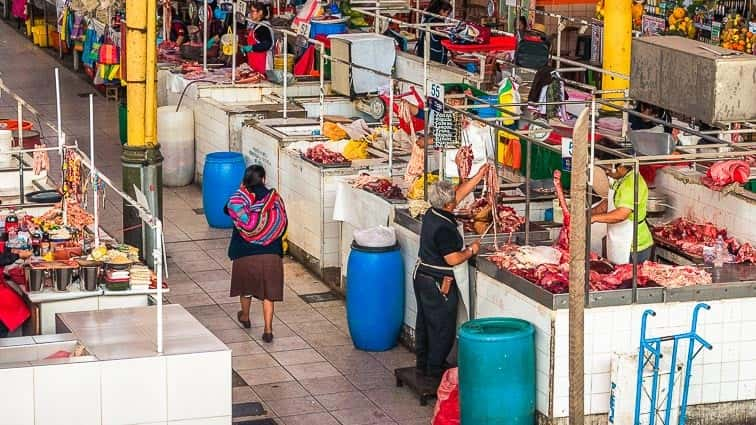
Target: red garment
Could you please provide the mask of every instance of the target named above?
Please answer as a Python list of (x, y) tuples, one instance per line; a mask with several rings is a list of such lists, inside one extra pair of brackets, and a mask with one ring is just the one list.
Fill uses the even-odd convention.
[[(7, 327), (10, 332), (14, 331), (20, 326), (29, 318), (31, 314), (30, 310), (20, 295), (16, 293), (13, 289), (6, 284), (4, 279), (0, 278), (0, 321)], [(22, 268), (17, 267), (9, 271), (13, 281), (19, 284), (24, 284), (25, 280)], [(4, 273), (4, 268), (0, 267), (0, 274)]]
[(26, 6), (27, 0), (13, 0), (12, 7), (11, 12), (12, 10), (12, 16), (24, 20), (28, 19), (27, 18)]
[[(268, 51), (257, 52), (251, 51), (247, 53), (247, 61), (249, 66), (255, 71), (265, 76), (268, 68)], [(254, 35), (255, 30), (247, 31), (247, 45), (254, 46), (257, 42)]]
[(460, 425), (460, 408), (458, 387), (458, 368), (447, 369), (443, 376), (437, 392), (437, 402), (435, 407), (432, 425)]
[(293, 68), (293, 72), (295, 76), (309, 76), (314, 69), (315, 57), (315, 45), (309, 45), (298, 61), (295, 64)]

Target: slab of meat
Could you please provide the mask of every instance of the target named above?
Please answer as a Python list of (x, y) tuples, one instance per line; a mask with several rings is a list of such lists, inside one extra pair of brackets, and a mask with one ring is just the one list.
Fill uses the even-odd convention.
[(520, 227), (525, 224), (525, 217), (519, 216), (514, 208), (504, 205), (497, 205), (497, 226), (499, 232), (511, 234), (519, 230)]
[(746, 262), (756, 264), (756, 249), (749, 243), (745, 243), (740, 245), (734, 260), (739, 263)]
[(655, 282), (659, 285), (671, 288), (675, 288), (698, 285), (708, 285), (712, 283), (712, 277), (710, 273), (700, 268), (689, 266), (674, 266), (655, 263), (655, 262), (648, 261), (642, 264), (642, 274), (647, 280)]
[(738, 160), (729, 160), (714, 163), (708, 170), (706, 175), (702, 179), (702, 183), (713, 190), (720, 190), (726, 186), (735, 183), (743, 184), (747, 182), (750, 174), (750, 167), (748, 161)]
[(400, 188), (392, 183), (389, 179), (381, 177), (376, 177), (365, 174), (362, 174), (357, 178), (353, 184), (353, 186), (370, 192), (380, 196), (386, 199), (391, 199), (402, 200), (406, 199)]
[(314, 162), (325, 164), (340, 164), (349, 162), (342, 154), (328, 150), (323, 144), (319, 144), (315, 146), (308, 149), (306, 153), (306, 157)]
[[(495, 165), (493, 163), (488, 169), (485, 179), (486, 185), (486, 198), (489, 204), (493, 206), (498, 204), (498, 196), (500, 185), (498, 173)], [(498, 219), (497, 214), (493, 214), (494, 232), (494, 246), (498, 251), (498, 246), (497, 231), (498, 227), (497, 223)]]
[(471, 145), (463, 145), (457, 152), (455, 158), (455, 162), (458, 168), (458, 174), (461, 179), (468, 179), (472, 166), (474, 157)]

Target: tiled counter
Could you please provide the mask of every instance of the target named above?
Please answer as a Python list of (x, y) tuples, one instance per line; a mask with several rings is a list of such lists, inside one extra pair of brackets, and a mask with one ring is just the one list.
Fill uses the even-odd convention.
[[(752, 423), (756, 418), (751, 408), (756, 398), (756, 298), (737, 298), (733, 299), (707, 301), (712, 310), (700, 312), (698, 332), (714, 346), (711, 351), (702, 351), (694, 362), (689, 393), (689, 423)], [(568, 309), (552, 310), (506, 284), (478, 271), (476, 281), (476, 317), (514, 317), (529, 321), (535, 328), (537, 387), (536, 407), (543, 424), (567, 424), (569, 397), (568, 366), (569, 362)], [(648, 336), (663, 336), (689, 331), (693, 308), (698, 302), (690, 301), (589, 308), (585, 309), (585, 412), (599, 423), (606, 423), (610, 396), (610, 365), (612, 353), (638, 353), (641, 317), (644, 310), (651, 308), (658, 314), (648, 321)], [(723, 421), (710, 422), (695, 418), (716, 413)]]
[[(179, 305), (167, 305), (164, 310), (164, 351), (161, 355), (155, 350), (156, 312), (154, 307), (150, 307), (67, 313), (58, 316), (58, 330), (67, 332), (61, 334), (0, 340), (0, 408), (3, 424), (24, 425), (72, 424), (83, 425), (169, 425), (210, 425), (231, 424), (231, 351)], [(50, 360), (43, 359), (61, 348), (69, 352), (77, 342), (87, 348), (84, 356)]]

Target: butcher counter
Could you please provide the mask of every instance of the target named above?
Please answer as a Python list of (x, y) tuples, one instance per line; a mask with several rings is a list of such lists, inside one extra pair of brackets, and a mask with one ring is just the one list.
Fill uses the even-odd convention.
[[(637, 352), (640, 335), (640, 317), (646, 309), (653, 309), (657, 314), (649, 323), (649, 336), (662, 336), (689, 331), (693, 307), (703, 300), (712, 307), (700, 315), (698, 333), (713, 344), (713, 349), (702, 353), (695, 359), (689, 398), (689, 423), (697, 423), (695, 418), (705, 413), (718, 412), (722, 417), (741, 418), (750, 411), (750, 404), (756, 397), (756, 312), (756, 268), (749, 264), (726, 264), (720, 269), (712, 269), (712, 285), (677, 288), (649, 287), (638, 289), (634, 303), (632, 289), (589, 292), (585, 313), (585, 415), (595, 415), (601, 424), (609, 410), (610, 388), (610, 366), (612, 354)], [(567, 424), (569, 403), (568, 364), (568, 294), (553, 294), (505, 270), (501, 270), (485, 257), (476, 259), (474, 301), (476, 318), (503, 316), (520, 318), (531, 322), (535, 328), (537, 383), (536, 407), (542, 423)]]

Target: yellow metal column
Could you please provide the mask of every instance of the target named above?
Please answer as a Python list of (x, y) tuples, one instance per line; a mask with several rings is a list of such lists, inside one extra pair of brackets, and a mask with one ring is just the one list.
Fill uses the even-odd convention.
[(126, 5), (127, 44), (126, 51), (126, 65), (127, 71), (126, 75), (127, 89), (127, 116), (128, 146), (145, 146), (146, 90), (147, 66), (146, 68), (148, 51), (147, 46), (147, 2), (143, 0), (127, 0)]
[[(128, 143), (122, 147), (123, 191), (136, 199), (135, 191), (141, 191), (145, 196), (152, 214), (162, 218), (162, 158), (157, 136), (157, 0), (126, 0), (126, 70)], [(140, 249), (141, 257), (152, 267), (154, 259), (151, 252), (160, 243), (154, 230), (144, 224), (135, 209), (124, 205), (123, 214), (124, 233), (123, 241)]]
[[(628, 0), (604, 0), (604, 10), (603, 61), (603, 68), (618, 73), (629, 75), (630, 71), (632, 28), (632, 2)], [(602, 80), (602, 90), (623, 90), (629, 88), (629, 80), (603, 75)], [(620, 98), (624, 97), (623, 93), (604, 94), (604, 98)]]

